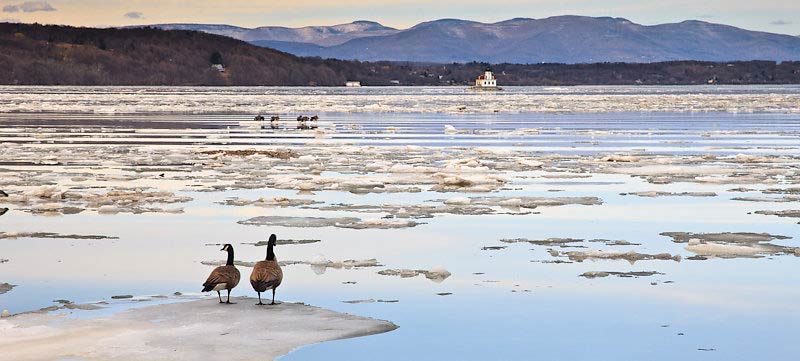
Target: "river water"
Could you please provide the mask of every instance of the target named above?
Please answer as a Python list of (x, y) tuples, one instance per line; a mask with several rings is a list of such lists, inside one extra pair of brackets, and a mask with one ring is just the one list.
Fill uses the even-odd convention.
[[(800, 231), (800, 167), (800, 86), (745, 86), (741, 87), (512, 87), (497, 93), (476, 93), (457, 88), (224, 88), (0, 87), (0, 188), (10, 195), (0, 200), (0, 260), (0, 280), (16, 286), (0, 296), (0, 308), (15, 313), (51, 306), (56, 298), (88, 303), (118, 295), (144, 295), (198, 292), (213, 263), (224, 258), (218, 243), (233, 243), (238, 261), (263, 259), (266, 248), (252, 245), (275, 232), (279, 239), (312, 240), (316, 242), (277, 246), (278, 260), (305, 262), (283, 266), (285, 277), (276, 298), (394, 322), (401, 327), (391, 333), (306, 346), (284, 356), (281, 360), (534, 359), (601, 360), (638, 359), (793, 360), (798, 355)], [(319, 114), (315, 129), (299, 129), (295, 116)], [(282, 116), (276, 127), (251, 121), (256, 113)], [(232, 294), (256, 296), (245, 281)], [(273, 151), (288, 154), (236, 154), (233, 150)], [(370, 261), (359, 267), (342, 266), (336, 261)], [(326, 220), (355, 217), (354, 226)], [(73, 236), (105, 236), (111, 239), (78, 239)], [(386, 270), (405, 270), (402, 278)]]

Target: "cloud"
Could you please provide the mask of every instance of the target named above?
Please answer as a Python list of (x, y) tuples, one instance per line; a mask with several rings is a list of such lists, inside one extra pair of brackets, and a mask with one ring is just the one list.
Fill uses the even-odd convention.
[(0, 18), (0, 23), (18, 23), (22, 22), (18, 19), (14, 18)]
[(784, 25), (791, 25), (792, 23), (792, 22), (779, 19), (777, 20), (775, 20), (769, 23), (771, 25), (783, 26)]
[(141, 12), (129, 12), (124, 14), (124, 17), (132, 19), (142, 19), (144, 18), (144, 14)]
[(45, 1), (28, 1), (15, 5), (7, 5), (2, 8), (2, 12), (15, 13), (21, 11), (26, 13), (35, 12), (42, 12), (57, 11), (50, 4)]

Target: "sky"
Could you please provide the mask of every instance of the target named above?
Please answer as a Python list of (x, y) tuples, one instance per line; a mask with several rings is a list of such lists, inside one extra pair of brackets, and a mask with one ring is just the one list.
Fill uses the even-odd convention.
[(278, 1), (210, 0), (179, 1), (175, 0), (50, 0), (44, 1), (0, 0), (0, 21), (15, 22), (33, 22), (97, 27), (167, 23), (211, 23), (253, 27), (270, 25), (295, 27), (311, 25), (331, 25), (360, 20), (370, 20), (401, 29), (410, 27), (420, 22), (444, 18), (455, 18), (485, 22), (495, 22), (517, 17), (540, 18), (559, 15), (578, 15), (623, 17), (634, 22), (647, 25), (678, 22), (691, 19), (731, 25), (747, 29), (795, 35), (800, 35), (800, 0), (771, 0), (767, 1), (717, 0), (702, 1), (692, 0), (664, 0), (657, 2), (634, 0), (613, 1), (607, 0), (439, 0), (435, 1), (407, 0), (285, 0)]

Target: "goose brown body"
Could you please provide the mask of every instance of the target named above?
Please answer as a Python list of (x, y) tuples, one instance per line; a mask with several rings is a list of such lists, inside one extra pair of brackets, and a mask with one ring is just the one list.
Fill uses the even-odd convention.
[(264, 292), (268, 290), (276, 288), (281, 284), (283, 276), (282, 271), (276, 260), (266, 260), (257, 262), (253, 269), (252, 273), (250, 277), (250, 282), (255, 291), (260, 292)]
[(222, 290), (227, 290), (228, 295), (226, 303), (230, 303), (230, 291), (237, 286), (240, 280), (240, 271), (233, 265), (234, 257), (233, 247), (229, 244), (225, 244), (221, 250), (227, 252), (227, 260), (226, 265), (215, 268), (203, 284), (202, 292), (217, 291), (220, 303), (223, 303), (220, 292)]
[(237, 286), (240, 280), (240, 272), (234, 265), (225, 265), (224, 266), (220, 266), (214, 269), (203, 285), (204, 287), (203, 291), (205, 292), (215, 290), (215, 291), (226, 290), (230, 290)]
[(260, 293), (271, 289), (273, 296), (271, 305), (275, 305), (275, 289), (282, 283), (283, 277), (282, 269), (278, 263), (274, 253), (274, 249), (277, 239), (273, 233), (269, 239), (266, 259), (262, 261), (257, 262), (254, 267), (250, 277), (250, 282), (254, 290), (258, 293), (259, 301), (258, 305), (263, 305)]

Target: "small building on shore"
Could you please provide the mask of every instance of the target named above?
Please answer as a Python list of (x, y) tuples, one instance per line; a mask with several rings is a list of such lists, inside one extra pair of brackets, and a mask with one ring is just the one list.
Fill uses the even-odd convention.
[(361, 87), (361, 85), (360, 81), (347, 81), (345, 84), (346, 87)]
[(494, 76), (492, 71), (487, 69), (484, 73), (476, 78), (475, 83), (475, 87), (480, 88), (496, 88), (497, 84), (496, 77)]

